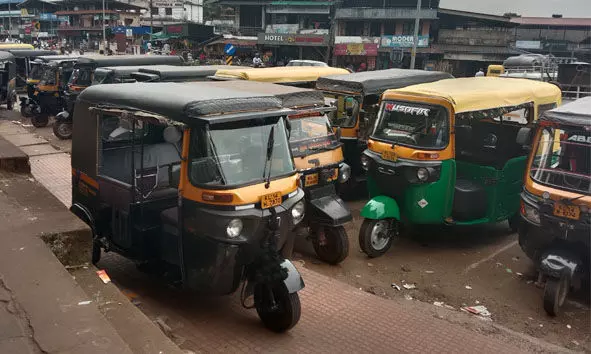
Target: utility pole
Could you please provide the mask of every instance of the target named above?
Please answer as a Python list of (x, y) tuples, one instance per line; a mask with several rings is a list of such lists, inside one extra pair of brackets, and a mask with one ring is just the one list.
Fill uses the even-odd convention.
[(414, 28), (413, 43), (411, 54), (410, 70), (415, 68), (415, 66), (416, 52), (418, 43), (418, 37), (420, 21), (421, 1), (422, 0), (417, 0), (417, 6), (415, 22)]
[(9, 13), (8, 17), (9, 27), (9, 35), (10, 41), (12, 41), (11, 26), (11, 15), (10, 17), (11, 7), (10, 0), (8, 2), (8, 9)]
[(150, 0), (150, 10), (149, 8), (150, 14), (150, 42), (152, 42), (153, 28), (153, 0)]
[(331, 52), (335, 44), (335, 39), (336, 31), (335, 33), (336, 21), (335, 19), (336, 15), (336, 10), (337, 4), (342, 0), (334, 0), (330, 6), (329, 13), (329, 20), (330, 22), (328, 44), (327, 49), (325, 55), (325, 61), (328, 65)]
[(106, 55), (107, 51), (106, 31), (105, 29), (105, 0), (102, 0), (102, 32), (103, 38), (104, 52)]

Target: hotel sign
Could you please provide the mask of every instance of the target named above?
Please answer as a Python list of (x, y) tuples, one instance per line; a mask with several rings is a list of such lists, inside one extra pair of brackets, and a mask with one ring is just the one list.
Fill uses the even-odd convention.
[(276, 45), (308, 46), (327, 46), (329, 41), (327, 35), (315, 35), (293, 34), (260, 33), (259, 32), (257, 44)]

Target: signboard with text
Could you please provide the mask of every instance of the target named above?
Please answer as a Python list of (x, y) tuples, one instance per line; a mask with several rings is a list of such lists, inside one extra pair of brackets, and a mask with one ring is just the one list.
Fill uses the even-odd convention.
[(259, 33), (257, 44), (278, 45), (307, 46), (327, 46), (329, 41), (327, 35), (314, 35), (292, 34), (283, 34), (263, 33)]
[(378, 45), (371, 43), (351, 43), (347, 44), (335, 44), (334, 53), (335, 56), (377, 56), (378, 52)]
[[(413, 45), (413, 35), (386, 35), (381, 37), (380, 43), (381, 47), (390, 48), (411, 48)], [(418, 40), (417, 47), (429, 47), (429, 36), (418, 36)]]
[(158, 0), (157, 0), (154, 0), (152, 4), (153, 7), (158, 8), (169, 8), (178, 7), (182, 8), (183, 6), (183, 2), (181, 1)]

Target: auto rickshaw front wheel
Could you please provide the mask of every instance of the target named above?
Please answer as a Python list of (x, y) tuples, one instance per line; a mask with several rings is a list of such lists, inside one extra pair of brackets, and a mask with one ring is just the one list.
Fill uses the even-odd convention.
[(53, 131), (55, 136), (62, 140), (68, 140), (72, 138), (72, 122), (55, 121), (53, 125)]
[(278, 333), (284, 332), (295, 326), (299, 320), (301, 315), (301, 305), (297, 292), (290, 294), (286, 286), (282, 283), (276, 283), (274, 284), (259, 284), (255, 285), (254, 294), (254, 304), (257, 312), (261, 320), (266, 327), (271, 330)]
[(46, 114), (38, 114), (40, 115), (35, 115), (31, 117), (31, 123), (34, 127), (39, 128), (46, 127), (49, 121), (49, 116)]
[(391, 246), (395, 233), (396, 221), (392, 219), (364, 219), (359, 235), (359, 244), (362, 251), (367, 254), (368, 257), (373, 258), (378, 257), (386, 253)]
[(337, 226), (335, 227), (325, 227), (318, 231), (316, 233), (313, 243), (314, 249), (319, 259), (326, 263), (335, 265), (343, 261), (348, 256), (349, 250), (349, 240), (345, 228), (342, 226)]
[(543, 304), (544, 302), (544, 308), (548, 315), (553, 316), (558, 315), (560, 308), (563, 304), (569, 291), (570, 283), (566, 275), (559, 278), (549, 277), (545, 283)]

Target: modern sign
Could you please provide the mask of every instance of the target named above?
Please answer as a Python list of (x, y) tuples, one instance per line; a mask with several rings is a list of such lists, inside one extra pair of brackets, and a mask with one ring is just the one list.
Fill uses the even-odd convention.
[(224, 49), (224, 53), (227, 55), (231, 56), (235, 54), (236, 52), (236, 47), (232, 44), (229, 43), (225, 45)]
[(516, 43), (516, 47), (520, 49), (541, 49), (542, 47), (541, 41), (518, 40), (517, 40)]
[[(392, 48), (409, 48), (413, 46), (413, 35), (386, 35), (381, 37), (381, 47)], [(429, 47), (429, 36), (418, 36), (418, 40), (417, 47)]]
[(153, 1), (152, 6), (156, 8), (164, 8), (183, 7), (183, 2), (181, 1), (160, 0)]
[(292, 34), (284, 34), (262, 33), (258, 33), (258, 44), (279, 45), (306, 46), (327, 46), (329, 41), (327, 35), (314, 35)]

